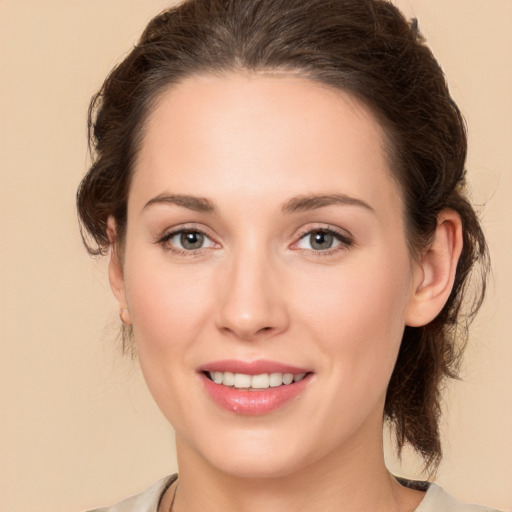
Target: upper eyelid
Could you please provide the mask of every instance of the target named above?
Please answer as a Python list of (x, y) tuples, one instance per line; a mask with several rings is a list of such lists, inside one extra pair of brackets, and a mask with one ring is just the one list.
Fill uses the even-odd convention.
[[(305, 253), (311, 254), (320, 257), (320, 256), (327, 257), (336, 254), (340, 251), (345, 251), (353, 248), (356, 244), (354, 237), (344, 230), (324, 227), (314, 227), (306, 230), (296, 237), (295, 241), (290, 245), (290, 249)], [(327, 233), (330, 233), (339, 241), (337, 246), (322, 250), (318, 250), (305, 248), (295, 247), (306, 237), (317, 231), (323, 231)]]
[(158, 237), (155, 244), (161, 246), (172, 253), (191, 256), (199, 254), (205, 250), (211, 249), (216, 247), (202, 247), (194, 249), (187, 249), (178, 247), (170, 243), (170, 240), (181, 233), (186, 232), (196, 232), (201, 234), (211, 242), (213, 246), (219, 246), (220, 244), (212, 237), (199, 228), (189, 227), (183, 227), (175, 229), (170, 229), (164, 232), (164, 234)]
[(343, 239), (348, 240), (354, 243), (354, 238), (352, 234), (348, 231), (344, 229), (325, 224), (326, 225), (318, 225), (310, 227), (304, 228), (297, 233), (296, 237), (298, 241), (307, 235), (319, 231), (323, 231), (334, 234)]
[[(311, 225), (298, 230), (294, 236), (291, 246), (297, 243), (308, 235), (317, 231), (323, 231), (332, 234), (341, 241), (346, 243), (355, 244), (355, 240), (351, 233), (344, 229), (327, 224), (319, 223), (315, 223), (315, 225)], [(221, 245), (215, 236), (211, 234), (209, 229), (194, 223), (191, 223), (166, 229), (157, 238), (156, 243), (160, 243), (168, 240), (177, 234), (186, 231), (196, 231), (208, 238), (217, 245)]]
[(179, 233), (189, 231), (198, 232), (204, 235), (209, 238), (213, 241), (216, 241), (214, 236), (210, 233), (208, 229), (204, 228), (192, 223), (187, 225), (187, 224), (165, 229), (156, 237), (158, 241), (169, 238)]

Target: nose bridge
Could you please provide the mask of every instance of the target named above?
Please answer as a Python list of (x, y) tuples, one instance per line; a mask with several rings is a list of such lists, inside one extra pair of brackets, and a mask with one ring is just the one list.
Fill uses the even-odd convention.
[(265, 335), (270, 335), (285, 329), (287, 324), (286, 308), (277, 277), (276, 261), (265, 247), (257, 244), (245, 244), (232, 252), (227, 268), (227, 272), (223, 275), (222, 294), (219, 304), (219, 328), (234, 335), (238, 338), (248, 340)]

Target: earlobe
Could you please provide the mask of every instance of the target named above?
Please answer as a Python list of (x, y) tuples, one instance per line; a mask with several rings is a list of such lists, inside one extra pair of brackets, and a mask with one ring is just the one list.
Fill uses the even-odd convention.
[(449, 297), (454, 283), (457, 265), (462, 249), (462, 224), (459, 216), (454, 210), (443, 210), (438, 217), (437, 227), (433, 241), (423, 254), (417, 264), (419, 268), (411, 299), (407, 309), (405, 321), (407, 326), (416, 327), (425, 325), (432, 321), (441, 311)]
[(113, 293), (119, 304), (121, 321), (126, 325), (131, 325), (131, 321), (126, 299), (124, 278), (122, 265), (119, 256), (118, 250), (116, 226), (114, 218), (110, 216), (107, 222), (107, 233), (111, 246), (110, 257), (108, 269), (110, 285)]

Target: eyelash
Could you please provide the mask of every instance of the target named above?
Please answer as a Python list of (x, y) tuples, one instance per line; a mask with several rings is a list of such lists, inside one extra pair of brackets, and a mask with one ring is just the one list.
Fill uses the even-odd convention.
[(181, 249), (168, 244), (169, 241), (176, 236), (185, 233), (197, 234), (201, 235), (206, 239), (210, 240), (213, 244), (218, 245), (208, 234), (194, 226), (185, 227), (166, 233), (160, 238), (157, 240), (157, 244), (159, 244), (165, 249), (179, 256), (200, 256), (207, 247), (201, 247), (197, 249)]
[[(329, 256), (341, 250), (345, 250), (349, 249), (354, 245), (354, 241), (351, 237), (336, 230), (330, 227), (317, 227), (305, 230), (300, 233), (297, 241), (292, 244), (292, 248), (306, 238), (316, 233), (321, 233), (325, 235), (331, 235), (340, 244), (333, 248), (329, 248), (324, 250), (320, 250), (297, 248), (295, 250), (313, 255), (315, 257), (324, 257)], [(179, 256), (200, 256), (207, 247), (202, 247), (195, 249), (181, 249), (168, 244), (169, 241), (176, 236), (184, 233), (199, 234), (209, 240), (212, 244), (216, 244), (209, 235), (202, 230), (192, 226), (185, 227), (166, 233), (156, 241), (160, 245), (165, 249)]]
[(344, 251), (353, 247), (355, 243), (352, 237), (346, 233), (342, 233), (336, 229), (329, 227), (320, 227), (310, 228), (303, 231), (299, 234), (298, 241), (291, 245), (296, 245), (309, 236), (317, 233), (321, 233), (325, 235), (331, 235), (339, 244), (337, 246), (323, 250), (305, 249), (296, 248), (296, 250), (307, 253), (315, 257), (328, 257), (340, 251)]

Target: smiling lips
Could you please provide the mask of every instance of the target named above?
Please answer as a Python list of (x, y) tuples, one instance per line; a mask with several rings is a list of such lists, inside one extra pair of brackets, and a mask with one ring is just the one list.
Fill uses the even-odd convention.
[(206, 365), (200, 369), (200, 376), (210, 397), (219, 405), (225, 409), (239, 414), (252, 415), (258, 415), (270, 412), (282, 406), (300, 394), (308, 384), (312, 375), (308, 370), (270, 361), (245, 362), (230, 360), (228, 361), (220, 361)]
[(276, 372), (272, 373), (265, 373), (256, 375), (252, 375), (240, 373), (214, 371), (206, 373), (212, 381), (218, 384), (239, 389), (244, 389), (257, 390), (278, 387), (282, 385), (288, 385), (294, 382), (298, 382), (304, 378), (306, 373), (297, 374)]

